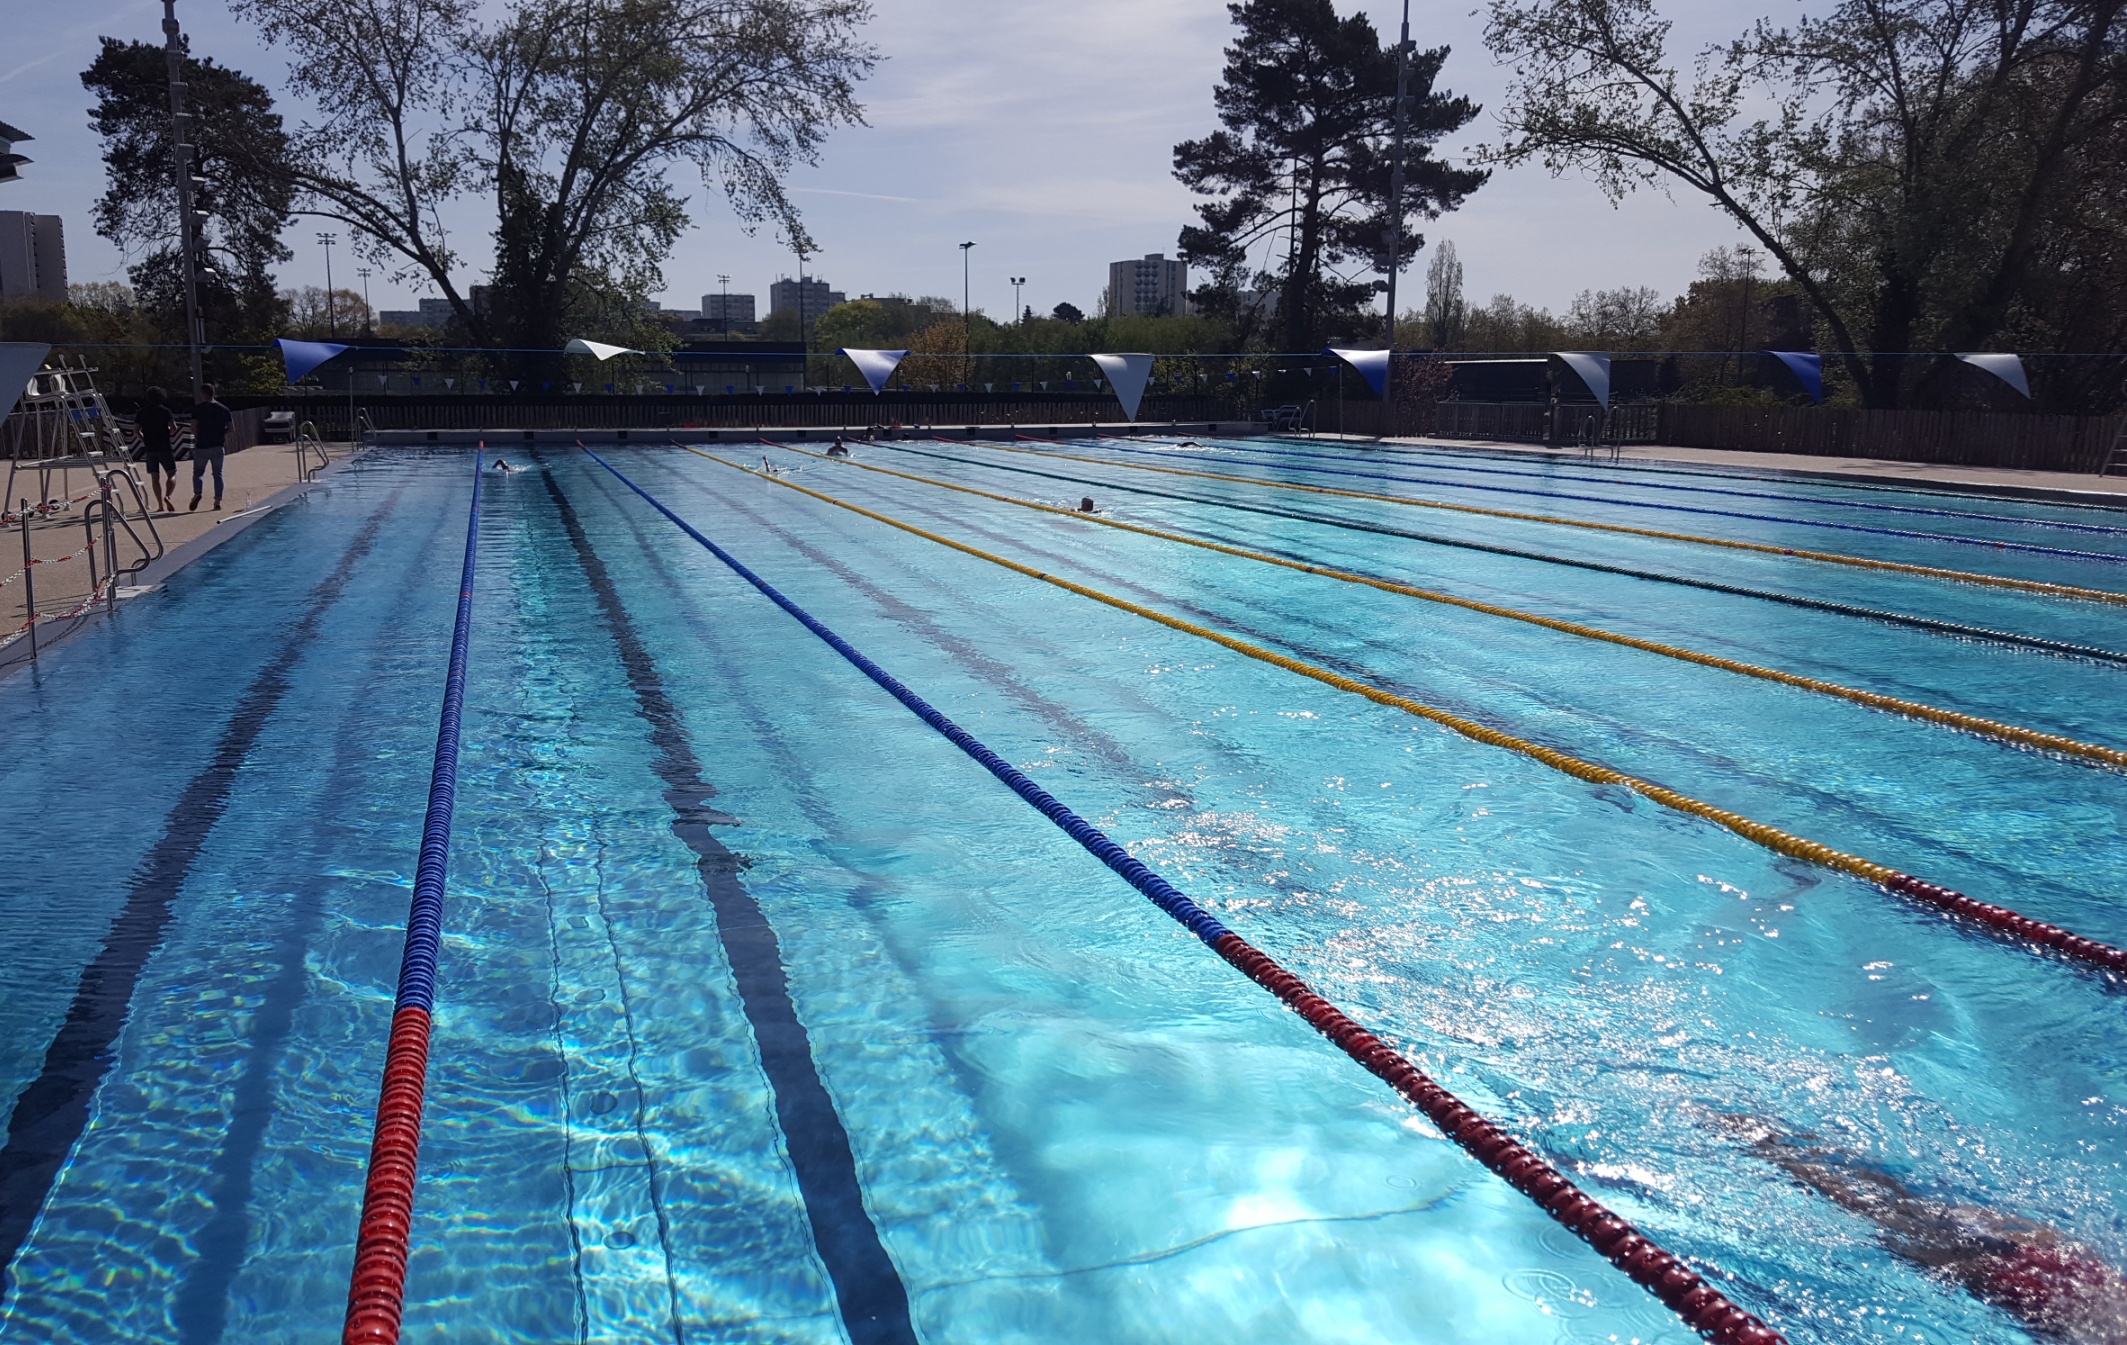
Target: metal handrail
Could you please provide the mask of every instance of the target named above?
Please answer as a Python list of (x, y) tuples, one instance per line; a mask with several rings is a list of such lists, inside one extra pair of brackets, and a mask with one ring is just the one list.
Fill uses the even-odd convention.
[[(101, 472), (97, 477), (100, 488), (107, 493), (114, 493), (112, 483), (114, 479), (122, 481), (129, 490), (141, 520), (147, 527), (155, 546), (154, 559), (160, 559), (165, 552), (165, 546), (153, 521), (153, 515), (139, 482), (133, 475), (129, 466), (121, 465)], [(119, 519), (124, 520), (125, 512), (122, 506), (118, 509)]]

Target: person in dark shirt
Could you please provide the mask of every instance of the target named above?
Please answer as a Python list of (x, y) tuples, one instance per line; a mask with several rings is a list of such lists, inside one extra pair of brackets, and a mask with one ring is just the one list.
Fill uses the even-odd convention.
[(175, 418), (167, 406), (167, 392), (159, 386), (150, 386), (135, 418), (141, 441), (141, 459), (147, 467), (156, 508), (163, 512), (174, 512), (174, 498), (176, 487), (176, 469), (174, 451)]
[(202, 386), (202, 400), (194, 407), (194, 434), (192, 484), (193, 488), (189, 509), (196, 511), (201, 501), (205, 475), (211, 463), (214, 487), (214, 510), (221, 510), (224, 490), (223, 473), (227, 433), (233, 417), (232, 410), (217, 400), (215, 386), (210, 383)]

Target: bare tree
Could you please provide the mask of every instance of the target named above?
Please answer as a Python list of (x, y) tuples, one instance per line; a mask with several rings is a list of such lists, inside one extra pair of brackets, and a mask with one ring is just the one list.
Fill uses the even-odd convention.
[[(863, 120), (854, 92), (877, 58), (857, 33), (870, 14), (868, 0), (518, 0), (487, 22), (468, 0), (235, 0), (236, 7), (293, 56), (292, 78), (322, 114), (301, 132), (305, 164), (297, 179), (300, 209), (345, 222), (374, 257), (437, 284), (474, 340), (524, 350), (552, 350), (572, 319), (621, 313), (661, 283), (657, 269), (686, 225), (685, 200), (667, 175), (682, 163), (720, 189), (746, 228), (772, 221), (789, 239), (809, 241), (781, 184), (794, 165), (812, 161), (831, 130)], [(442, 225), (444, 206), (474, 190), (492, 194), (493, 302), (476, 305), (454, 278), (462, 259)]]

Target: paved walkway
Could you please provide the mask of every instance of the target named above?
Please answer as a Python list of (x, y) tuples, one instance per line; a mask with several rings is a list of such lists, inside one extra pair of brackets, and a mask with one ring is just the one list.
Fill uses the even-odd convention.
[[(1873, 483), (1942, 488), (2013, 497), (2071, 499), (2075, 502), (2127, 507), (2127, 477), (1858, 458), (1752, 452), (1646, 445), (1627, 445), (1618, 461), (1629, 464), (1682, 464), (1740, 471), (1844, 478)], [(1427, 438), (1384, 440), (1391, 444), (1474, 449), (1488, 452), (1533, 455), (1579, 460), (1581, 452), (1531, 444)], [(1608, 462), (1607, 452), (1595, 460)]]

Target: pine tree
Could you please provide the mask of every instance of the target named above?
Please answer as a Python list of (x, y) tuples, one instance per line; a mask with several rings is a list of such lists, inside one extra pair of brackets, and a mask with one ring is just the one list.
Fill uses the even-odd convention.
[[(1317, 348), (1327, 332), (1354, 325), (1377, 285), (1328, 274), (1333, 268), (1360, 261), (1378, 272), (1405, 264), (1424, 243), (1416, 224), (1453, 209), (1488, 176), (1432, 157), (1432, 143), (1475, 118), (1477, 105), (1434, 88), (1448, 48), (1411, 52), (1401, 255), (1387, 258), (1397, 60), (1363, 13), (1339, 19), (1330, 0), (1248, 0), (1228, 6), (1240, 34), (1226, 52), (1226, 66), (1213, 98), (1222, 129), (1174, 147), (1175, 176), (1207, 200), (1197, 207), (1201, 222), (1181, 231), (1183, 256), (1212, 274), (1202, 294), (1207, 311), (1242, 302), (1249, 287), (1275, 287), (1279, 339), (1290, 352)], [(1264, 263), (1250, 266), (1261, 249)]]

